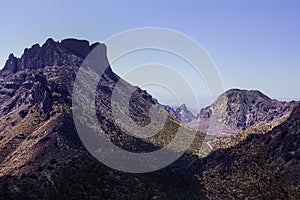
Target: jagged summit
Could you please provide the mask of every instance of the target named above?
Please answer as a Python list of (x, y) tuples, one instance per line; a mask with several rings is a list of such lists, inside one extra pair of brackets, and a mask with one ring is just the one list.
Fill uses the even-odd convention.
[(60, 42), (56, 42), (50, 37), (41, 47), (39, 44), (35, 44), (30, 48), (26, 48), (21, 58), (17, 58), (12, 54), (10, 54), (8, 59), (2, 71), (9, 71), (14, 73), (21, 70), (26, 69), (38, 69), (43, 68), (47, 66), (53, 66), (55, 65), (60, 66), (64, 64), (72, 64), (75, 60), (74, 56), (77, 56), (79, 58), (84, 59), (92, 49), (100, 43), (95, 43), (90, 45), (88, 41), (84, 40), (72, 39), (65, 39)]
[(183, 103), (183, 104), (178, 107), (178, 108), (183, 109), (187, 109), (187, 107), (185, 103)]
[(180, 121), (181, 121), (185, 123), (187, 123), (195, 119), (195, 117), (189, 109), (187, 108), (186, 104), (183, 104), (177, 108), (176, 111), (178, 113)]

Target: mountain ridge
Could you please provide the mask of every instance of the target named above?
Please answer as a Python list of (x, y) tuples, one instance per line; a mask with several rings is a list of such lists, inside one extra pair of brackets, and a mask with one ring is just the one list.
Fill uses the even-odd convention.
[[(35, 46), (25, 51), (26, 56), (19, 57), (17, 65), (10, 61), (15, 59), (10, 55), (10, 60), (0, 74), (0, 199), (74, 199), (78, 198), (85, 199), (134, 199), (153, 198), (159, 196), (163, 198), (188, 197), (193, 200), (204, 194), (201, 189), (192, 189), (201, 185), (189, 170), (185, 170), (190, 163), (197, 159), (196, 154), (201, 146), (205, 134), (198, 132), (195, 141), (183, 156), (165, 169), (146, 174), (129, 174), (112, 169), (99, 162), (88, 152), (82, 143), (75, 128), (72, 110), (72, 101), (71, 97), (74, 81), (77, 73), (84, 59), (85, 51), (74, 53), (79, 48), (66, 46), (74, 50), (64, 48), (61, 44), (50, 39), (42, 46)], [(160, 111), (166, 116), (166, 125), (154, 136), (143, 140), (129, 135), (119, 128), (113, 118), (111, 108), (111, 94), (119, 80), (125, 90), (114, 90), (123, 97), (130, 90), (134, 91), (130, 99), (128, 116), (138, 124), (143, 125), (150, 123), (149, 112), (151, 106), (156, 105), (151, 95), (137, 87), (132, 86), (116, 75), (109, 66), (100, 66), (106, 69), (100, 79), (97, 86), (95, 103), (98, 121), (106, 136), (114, 144), (120, 148), (133, 152), (150, 152), (156, 150), (169, 143), (179, 128), (184, 129), (186, 134), (194, 132), (164, 111)], [(79, 118), (81, 123), (89, 125), (84, 115)], [(90, 105), (90, 102), (83, 102), (82, 106)], [(86, 47), (91, 48), (88, 44), (84, 41)], [(88, 191), (86, 187), (94, 189)], [(78, 183), (78, 179), (83, 181)]]
[(193, 121), (187, 125), (207, 133), (210, 121), (214, 117), (223, 127), (223, 133), (228, 134), (232, 134), (238, 131), (257, 124), (263, 122), (269, 122), (286, 114), (290, 113), (297, 104), (296, 101), (285, 102), (272, 99), (261, 92), (257, 90), (249, 90), (231, 89), (226, 91), (217, 98), (217, 100), (210, 105), (205, 108), (203, 108)]
[(34, 44), (29, 48), (25, 48), (24, 52), (20, 58), (15, 57), (14, 54), (10, 54), (8, 59), (3, 67), (2, 71), (7, 71), (16, 72), (20, 70), (27, 69), (37, 69), (42, 68), (46, 66), (61, 65), (66, 64), (66, 62), (71, 62), (70, 57), (69, 59), (68, 54), (74, 54), (79, 57), (84, 59), (91, 50), (100, 43), (94, 43), (90, 45), (88, 41), (84, 40), (72, 39), (64, 39), (59, 42), (55, 42), (51, 37), (41, 46), (38, 44)]
[[(27, 50), (26, 55), (18, 59), (11, 55), (4, 70), (0, 72), (0, 199), (123, 199), (204, 199), (208, 198), (213, 199), (253, 197), (272, 198), (283, 197), (293, 197), (298, 186), (297, 171), (297, 160), (299, 160), (299, 143), (294, 144), (299, 138), (299, 106), (294, 109), (288, 120), (264, 134), (251, 134), (234, 146), (226, 149), (219, 149), (211, 153), (207, 158), (199, 159), (202, 143), (206, 134), (201, 132), (196, 132), (196, 137), (188, 150), (176, 161), (167, 167), (157, 171), (144, 174), (135, 174), (125, 173), (112, 169), (97, 161), (85, 148), (77, 134), (71, 107), (72, 103), (71, 95), (76, 74), (87, 53), (94, 46), (84, 41), (68, 40), (63, 44), (50, 39), (42, 46), (37, 45)], [(113, 118), (111, 108), (111, 96), (117, 82), (121, 80), (124, 90), (115, 90), (120, 96), (125, 96), (128, 92), (134, 89), (129, 105), (128, 117), (132, 118), (137, 124), (146, 125), (150, 123), (149, 110), (152, 106), (160, 103), (145, 91), (126, 82), (113, 72), (109, 66), (101, 66), (106, 68), (97, 86), (95, 105), (97, 117), (100, 125), (111, 142), (121, 148), (136, 153), (154, 151), (168, 144), (173, 138), (179, 128), (183, 129), (186, 134), (193, 133), (192, 129), (181, 123), (170, 112), (160, 111), (167, 116), (166, 125), (156, 136), (144, 139), (129, 136), (117, 126)], [(277, 113), (276, 117), (289, 113), (293, 106), (275, 101), (255, 91), (256, 97), (264, 100), (253, 104), (252, 108), (259, 107), (262, 116), (264, 108), (274, 111), (288, 111)], [(221, 97), (226, 100), (215, 104), (215, 106), (239, 103), (251, 102), (251, 98), (244, 98), (240, 91), (234, 90)], [(90, 125), (84, 115), (80, 115), (79, 122)], [(210, 115), (210, 107), (206, 107), (201, 114), (205, 116)], [(240, 109), (245, 110), (243, 106), (235, 105), (230, 112)], [(82, 106), (88, 106), (90, 102), (83, 101)], [(228, 100), (227, 94), (232, 92), (233, 96)], [(290, 183), (294, 184), (290, 189), (286, 187)], [(235, 118), (230, 118), (231, 122), (235, 122)], [(283, 175), (279, 179), (274, 175)], [(244, 176), (252, 179), (243, 179)], [(258, 177), (255, 172), (260, 172)], [(261, 196), (260, 192), (266, 193)], [(271, 193), (273, 189), (277, 192)]]

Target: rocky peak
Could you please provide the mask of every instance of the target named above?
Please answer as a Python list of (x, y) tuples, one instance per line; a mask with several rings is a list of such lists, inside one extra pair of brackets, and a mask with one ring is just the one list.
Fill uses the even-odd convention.
[(178, 113), (180, 121), (185, 122), (183, 123), (187, 123), (193, 120), (194, 118), (195, 120), (195, 117), (190, 110), (189, 111), (186, 105), (187, 104), (182, 104), (181, 106), (176, 109), (177, 114)]
[(176, 109), (184, 110), (187, 110), (186, 104), (185, 103), (181, 105)]
[(225, 92), (211, 105), (201, 110), (196, 118), (191, 125), (191, 126), (203, 131), (207, 131), (210, 121), (210, 119), (215, 118), (223, 125), (223, 133), (231, 134), (240, 130), (248, 127), (253, 126), (262, 122), (270, 122), (283, 116), (290, 113), (296, 104), (296, 102), (283, 102), (276, 100), (270, 98), (261, 92), (256, 90), (248, 90), (232, 89)]
[(18, 63), (18, 59), (13, 55), (15, 54), (10, 54), (8, 59), (5, 64), (4, 69), (9, 70), (15, 72), (17, 69)]
[(180, 117), (176, 111), (170, 106), (161, 104), (157, 99), (153, 98), (152, 99), (155, 104), (160, 106), (167, 112), (172, 116), (177, 119), (180, 120)]
[(55, 42), (51, 37), (41, 46), (38, 44), (33, 45), (31, 48), (26, 48), (21, 58), (16, 58), (12, 53), (9, 57), (3, 69), (5, 71), (9, 71), (14, 73), (21, 70), (28, 69), (38, 69), (43, 68), (47, 66), (60, 66), (66, 63), (74, 63), (74, 56), (76, 57), (75, 60), (80, 60), (84, 59), (87, 55), (95, 46), (100, 43), (97, 43), (90, 45), (88, 41), (83, 40), (71, 39), (66, 39), (59, 42)]
[(217, 101), (221, 101), (224, 100), (225, 97), (229, 103), (234, 103), (238, 101), (243, 101), (241, 102), (248, 103), (255, 102), (255, 100), (258, 100), (271, 101), (273, 100), (261, 92), (257, 90), (245, 90), (235, 89), (231, 89), (223, 93)]

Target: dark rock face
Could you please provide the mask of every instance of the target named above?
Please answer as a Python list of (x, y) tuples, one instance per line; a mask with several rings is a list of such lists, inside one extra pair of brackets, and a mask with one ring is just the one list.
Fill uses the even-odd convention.
[(20, 71), (14, 74), (10, 74), (5, 76), (0, 76), (0, 108), (1, 116), (13, 111), (21, 107), (28, 106), (39, 105), (40, 109), (42, 109), (44, 115), (47, 116), (52, 109), (52, 94), (48, 86), (48, 82), (45, 76), (39, 73), (27, 70), (23, 71)]
[(38, 44), (33, 45), (32, 47), (28, 49), (26, 48), (21, 58), (17, 58), (13, 56), (13, 54), (10, 55), (2, 71), (7, 71), (16, 72), (20, 70), (29, 69), (39, 69), (43, 68), (47, 66), (60, 66), (64, 64), (70, 65), (71, 64), (79, 64), (73, 62), (74, 55), (84, 59), (87, 55), (98, 43), (90, 45), (88, 41), (83, 40), (69, 39), (63, 40), (59, 43), (50, 38), (46, 42), (46, 43), (41, 46)]
[(61, 46), (66, 49), (80, 57), (85, 58), (90, 51), (97, 45), (100, 43), (94, 43), (94, 44), (90, 46), (89, 42), (84, 40), (70, 39), (66, 39), (61, 41)]
[(5, 69), (9, 70), (13, 72), (17, 71), (18, 63), (18, 59), (16, 57), (15, 58), (13, 54), (10, 54), (8, 60), (6, 62), (4, 69)]
[(297, 103), (295, 101), (289, 102), (283, 102), (276, 100), (271, 99), (259, 91), (251, 90), (251, 91), (235, 89), (231, 89), (222, 94), (213, 104), (201, 110), (196, 119), (192, 122), (191, 126), (194, 126), (200, 130), (206, 131), (208, 127), (209, 121), (212, 117), (216, 117), (223, 125), (223, 132), (227, 134), (231, 134), (236, 132), (239, 130), (258, 124), (262, 122), (270, 122), (287, 114), (290, 113)]
[(253, 134), (248, 136), (246, 140), (231, 148), (225, 149), (219, 149), (203, 160), (202, 166), (204, 166), (203, 179), (210, 199), (222, 199), (225, 197), (239, 199), (298, 199), (300, 192), (300, 163), (299, 159), (300, 145), (300, 104), (293, 111), (287, 121), (283, 123), (264, 135)]

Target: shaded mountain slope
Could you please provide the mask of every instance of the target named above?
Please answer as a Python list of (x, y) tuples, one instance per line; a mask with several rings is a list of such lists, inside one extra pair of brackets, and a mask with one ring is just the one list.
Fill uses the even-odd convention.
[(226, 149), (220, 149), (213, 152), (208, 157), (204, 159), (202, 164), (205, 166), (202, 179), (206, 188), (210, 199), (274, 199), (298, 199), (300, 192), (300, 104), (293, 111), (287, 120), (264, 135), (258, 134), (252, 134), (248, 136), (246, 140), (233, 147)]

